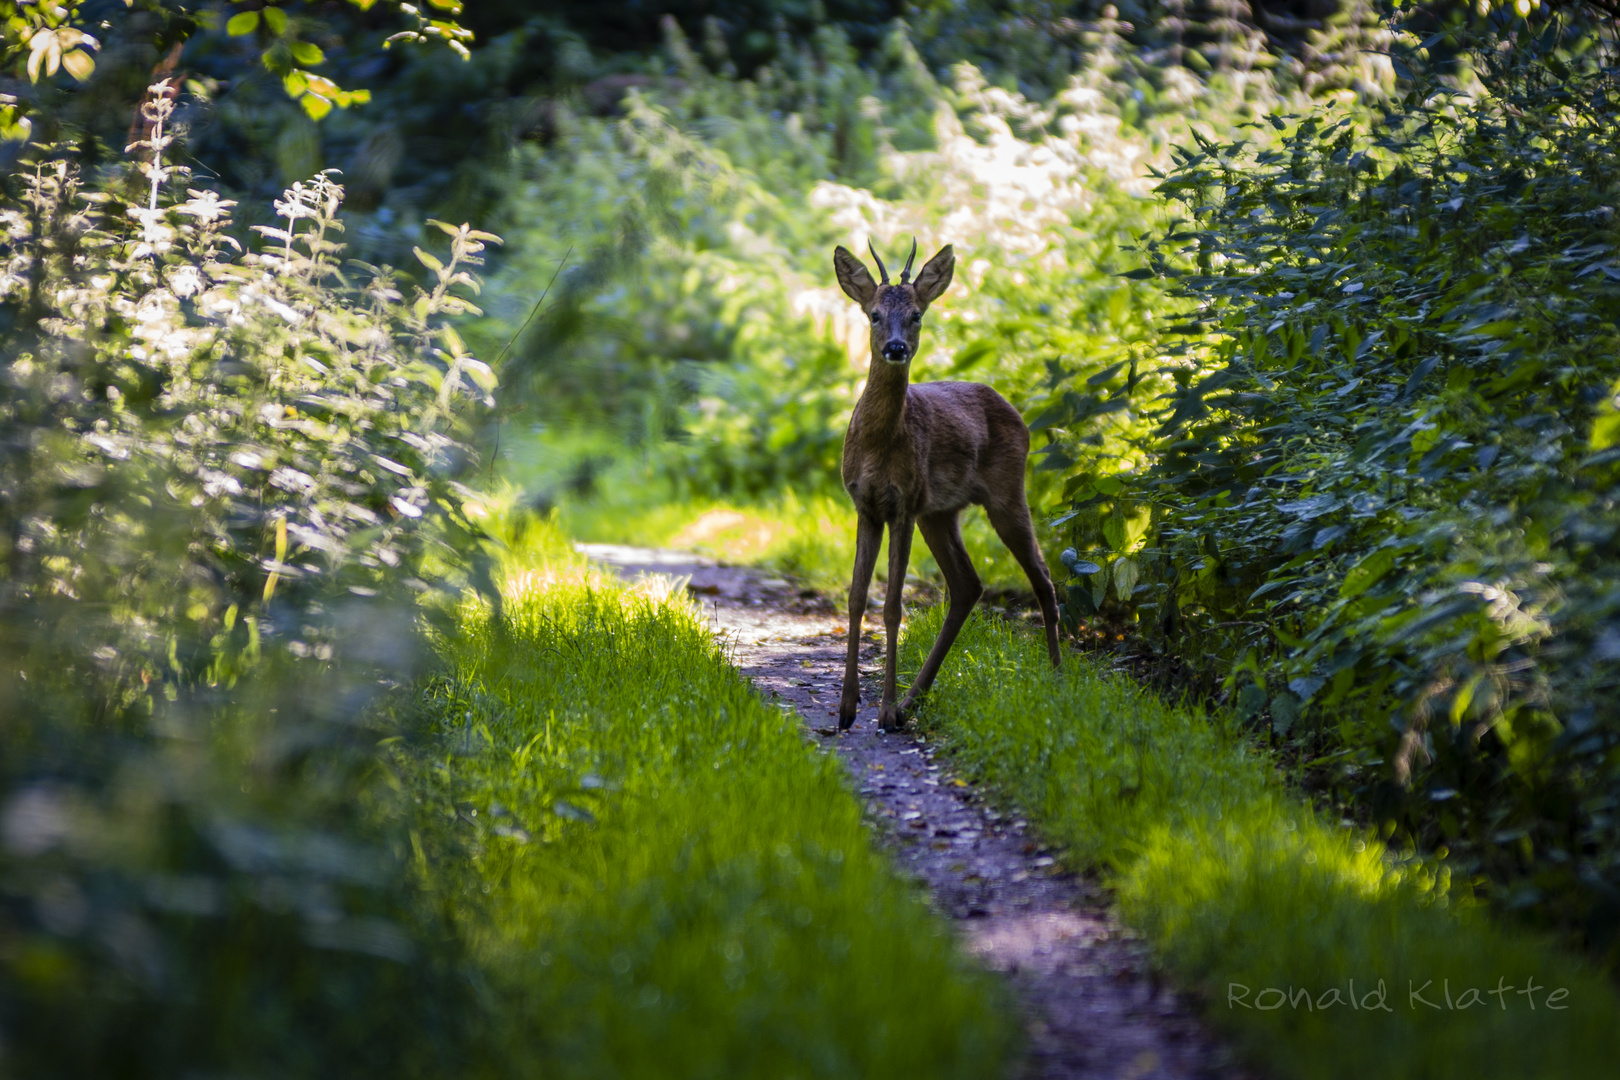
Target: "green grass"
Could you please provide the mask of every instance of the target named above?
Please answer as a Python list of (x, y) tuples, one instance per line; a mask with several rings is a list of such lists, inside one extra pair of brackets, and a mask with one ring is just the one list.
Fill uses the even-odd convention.
[(836, 760), (805, 743), (794, 717), (760, 700), (727, 662), (689, 601), (603, 579), (571, 561), (555, 528), (542, 524), (518, 540), (527, 554), (507, 567), (503, 618), (468, 609), (459, 635), (443, 645), (448, 669), (420, 702), (433, 732), (432, 752), (409, 760), (405, 771), (422, 804), (417, 869), (468, 945), (476, 984), (489, 1004), (485, 1040), (502, 1073), (567, 1078), (991, 1077), (1000, 1074), (1013, 1046), (1013, 1025), (997, 984), (962, 960), (945, 926), (875, 850)]
[[(728, 563), (770, 569), (839, 599), (848, 591), (854, 556), (856, 519), (853, 505), (845, 498), (785, 493), (763, 504), (708, 501), (624, 505), (613, 501), (565, 504), (560, 515), (563, 526), (580, 540), (634, 544), (696, 551)], [(1028, 581), (979, 508), (970, 508), (963, 516), (963, 536), (987, 589), (1029, 593)], [(933, 558), (919, 536), (914, 538), (909, 575), (939, 587), (943, 580)], [(1058, 566), (1057, 555), (1063, 545), (1037, 525), (1050, 566)], [(877, 580), (886, 580), (887, 541), (878, 561)]]
[[(965, 771), (1026, 812), (1073, 866), (1102, 868), (1115, 886), (1124, 918), (1146, 934), (1159, 960), (1204, 996), (1208, 1015), (1256, 1060), (1284, 1075), (1308, 1078), (1564, 1078), (1613, 1076), (1620, 1053), (1620, 1005), (1609, 982), (1551, 944), (1493, 923), (1483, 911), (1452, 898), (1446, 864), (1395, 860), (1373, 836), (1324, 820), (1280, 781), (1267, 753), (1250, 745), (1228, 719), (1173, 706), (1075, 657), (1054, 674), (1038, 639), (998, 620), (976, 617), (968, 624), (923, 708), (922, 722), (938, 733)], [(903, 641), (903, 662), (915, 671), (940, 622), (937, 607), (910, 620)], [(1389, 1012), (1374, 1007), (1381, 979)], [(1359, 1003), (1348, 1004), (1351, 979)], [(1520, 994), (1531, 980), (1542, 990)]]

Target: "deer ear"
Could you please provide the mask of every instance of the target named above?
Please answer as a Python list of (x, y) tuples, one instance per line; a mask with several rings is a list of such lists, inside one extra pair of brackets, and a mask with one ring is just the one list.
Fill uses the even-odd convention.
[(920, 306), (925, 309), (945, 291), (952, 282), (955, 262), (953, 247), (947, 244), (927, 262), (917, 275), (914, 284), (917, 300)]
[(864, 308), (869, 306), (877, 291), (877, 286), (863, 263), (843, 246), (837, 246), (834, 253), (834, 262), (837, 279), (843, 291), (853, 300)]

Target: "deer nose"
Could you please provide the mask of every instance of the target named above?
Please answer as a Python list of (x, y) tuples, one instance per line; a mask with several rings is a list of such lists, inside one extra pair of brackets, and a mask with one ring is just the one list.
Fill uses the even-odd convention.
[(907, 358), (908, 346), (903, 340), (891, 340), (883, 348), (884, 359), (891, 362), (902, 362)]

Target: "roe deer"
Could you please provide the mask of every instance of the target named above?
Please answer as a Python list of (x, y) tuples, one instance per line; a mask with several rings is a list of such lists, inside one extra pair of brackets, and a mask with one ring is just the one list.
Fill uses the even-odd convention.
[[(833, 262), (841, 289), (869, 315), (872, 357), (865, 389), (853, 412), (843, 449), (842, 478), (858, 513), (857, 549), (849, 599), (849, 641), (839, 714), (841, 730), (853, 724), (859, 704), (858, 657), (860, 630), (884, 525), (889, 528), (889, 565), (884, 620), (888, 642), (879, 725), (886, 731), (902, 726), (915, 701), (926, 692), (983, 588), (961, 537), (958, 513), (971, 503), (983, 506), (993, 527), (1026, 573), (1042, 612), (1048, 649), (1054, 667), (1060, 664), (1055, 590), (1036, 540), (1025, 493), (1025, 467), (1030, 440), (1027, 427), (1014, 407), (987, 385), (962, 382), (909, 383), (909, 365), (916, 353), (923, 314), (953, 281), (953, 247), (946, 245), (909, 281), (916, 242), (898, 284), (891, 284), (881, 259), (872, 247), (882, 281), (875, 283), (863, 263), (840, 245)], [(945, 576), (950, 601), (943, 626), (904, 702), (896, 708), (896, 658), (902, 594), (915, 523)]]

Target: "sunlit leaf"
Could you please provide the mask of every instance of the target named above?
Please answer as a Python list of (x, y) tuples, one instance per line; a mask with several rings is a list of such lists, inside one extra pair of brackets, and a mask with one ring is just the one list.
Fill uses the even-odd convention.
[(437, 273), (444, 269), (444, 264), (438, 257), (419, 247), (413, 247), (413, 252), (417, 259), (428, 269)]
[(94, 71), (95, 63), (92, 57), (80, 50), (75, 50), (62, 55), (62, 66), (74, 79), (81, 82), (87, 80)]
[(1139, 575), (1139, 565), (1136, 559), (1126, 556), (1115, 559), (1111, 569), (1116, 595), (1123, 601), (1128, 601), (1135, 589)]

